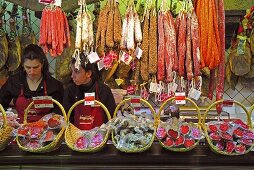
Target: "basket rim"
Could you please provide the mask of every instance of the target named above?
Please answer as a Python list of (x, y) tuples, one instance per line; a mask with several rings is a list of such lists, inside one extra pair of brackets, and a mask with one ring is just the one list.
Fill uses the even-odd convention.
[[(254, 146), (254, 141), (253, 143), (248, 150), (246, 150), (244, 154), (236, 153), (230, 153), (223, 151), (218, 150), (213, 144), (208, 134), (208, 129), (206, 124), (205, 121), (209, 111), (216, 105), (219, 104), (223, 103), (226, 100), (222, 99), (214, 102), (208, 107), (203, 116), (202, 125), (202, 127), (204, 131), (206, 139), (211, 149), (217, 153), (224, 155), (231, 156), (243, 155), (246, 154), (251, 151)], [(250, 113), (246, 108), (244, 105), (239, 102), (235, 100), (233, 100), (233, 104), (234, 103), (240, 106), (245, 112), (247, 116), (247, 123), (250, 129), (252, 130), (252, 124), (251, 120)]]
[[(111, 136), (113, 145), (120, 151), (123, 152), (128, 153), (132, 153), (143, 152), (151, 147), (152, 144), (155, 138), (155, 136), (157, 129), (158, 121), (157, 123), (156, 113), (154, 109), (148, 101), (142, 98), (140, 98), (140, 101), (144, 103), (148, 106), (151, 111), (152, 114), (154, 118), (154, 132), (153, 132), (151, 141), (146, 146), (142, 148), (132, 150), (124, 149), (120, 149), (115, 146), (117, 146), (116, 142), (114, 138), (114, 133), (112, 130)], [(131, 100), (131, 98), (127, 98), (123, 100), (117, 105), (117, 106), (114, 112), (114, 113), (113, 117), (115, 118), (117, 117), (117, 113), (120, 107)]]
[[(82, 99), (78, 101), (73, 104), (69, 110), (67, 116), (67, 125), (65, 133), (65, 141), (68, 147), (73, 150), (79, 152), (95, 152), (99, 150), (104, 147), (108, 139), (109, 133), (108, 135), (109, 131), (110, 130), (108, 130), (103, 142), (102, 143), (102, 144), (94, 148), (92, 148), (84, 150), (80, 150), (73, 148), (75, 147), (71, 145), (68, 141), (69, 140), (66, 140), (67, 133), (70, 128), (70, 125), (72, 125), (76, 127), (77, 128), (75, 125), (70, 122), (70, 119), (69, 119), (72, 112), (76, 106), (86, 101), (84, 100), (86, 99)], [(100, 106), (101, 107), (102, 107), (105, 112), (107, 116), (108, 120), (111, 120), (111, 116), (108, 110), (105, 105), (101, 102), (97, 100), (94, 100), (95, 104), (99, 104)], [(79, 128), (78, 129), (81, 131)]]
[(2, 112), (3, 120), (3, 127), (6, 127), (8, 125), (6, 112), (5, 111), (2, 105), (0, 103), (0, 111)]
[[(71, 129), (69, 128), (67, 128), (65, 132), (65, 140), (67, 146), (74, 151), (87, 153), (92, 152), (96, 152), (103, 148), (107, 142), (109, 137), (110, 131), (111, 130), (107, 130), (107, 132), (102, 143), (99, 145), (95, 147), (86, 149), (77, 149), (68, 142), (67, 141), (69, 140), (66, 140), (67, 136), (66, 138), (68, 131), (68, 129)], [(76, 126), (71, 123), (67, 126), (73, 125), (71, 126), (73, 126), (77, 128)]]
[[(32, 149), (22, 146), (20, 142), (19, 143), (19, 138), (17, 134), (16, 138), (17, 144), (19, 148), (25, 151), (34, 152), (45, 152), (53, 150), (55, 144), (58, 143), (62, 136), (66, 128), (66, 126), (63, 126), (60, 131), (57, 135), (53, 141), (52, 141), (47, 145), (40, 147), (41, 148)], [(64, 117), (64, 119), (67, 123), (67, 116), (65, 111), (63, 107), (57, 100), (53, 99), (52, 98), (53, 103), (57, 104), (59, 108), (60, 108), (62, 113)], [(34, 102), (32, 101), (25, 110), (24, 116), (24, 120), (23, 124), (26, 125), (27, 123), (27, 115), (29, 110), (34, 104)]]
[[(161, 140), (158, 140), (160, 145), (164, 148), (171, 151), (178, 152), (186, 152), (191, 150), (195, 148), (199, 143), (200, 139), (198, 139), (192, 147), (188, 148), (175, 148), (169, 147), (165, 145), (164, 144)], [(198, 114), (198, 122), (197, 127), (201, 132), (202, 130), (202, 126), (201, 121), (202, 119), (200, 110), (196, 103), (191, 99), (187, 97), (185, 99), (193, 105), (194, 105), (195, 108)], [(161, 121), (160, 118), (161, 113), (166, 105), (170, 102), (174, 101), (175, 99), (175, 97), (172, 97), (170, 98), (163, 102), (163, 103), (159, 109), (158, 116), (157, 114), (158, 127)]]

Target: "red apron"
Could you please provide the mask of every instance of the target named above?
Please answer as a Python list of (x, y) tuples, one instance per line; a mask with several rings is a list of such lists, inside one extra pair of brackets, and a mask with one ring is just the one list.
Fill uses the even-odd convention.
[[(105, 115), (104, 117), (105, 113), (104, 110), (99, 106), (91, 107), (93, 106), (86, 106), (82, 104), (80, 104), (74, 108), (74, 125), (80, 129), (83, 130), (89, 130), (95, 128), (93, 127), (98, 127), (102, 125), (104, 123)], [(96, 91), (95, 93), (97, 96), (98, 92), (98, 86), (96, 82)]]
[[(28, 98), (27, 99), (24, 95), (24, 89), (22, 84), (21, 89), (21, 91), (17, 99), (16, 98), (15, 109), (17, 110), (19, 119), (19, 123), (23, 123), (24, 117), (24, 111), (27, 107), (32, 101), (32, 99)], [(33, 122), (37, 121), (43, 117), (46, 114), (50, 112), (51, 108), (36, 109), (32, 106), (29, 112), (28, 111), (27, 122)], [(47, 92), (46, 83), (44, 80), (44, 96), (47, 96)]]

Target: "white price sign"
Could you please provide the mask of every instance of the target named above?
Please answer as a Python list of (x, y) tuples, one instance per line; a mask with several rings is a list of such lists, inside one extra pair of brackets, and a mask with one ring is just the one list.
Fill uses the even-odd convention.
[(95, 93), (94, 92), (92, 93), (85, 93), (85, 97), (83, 98), (85, 98), (84, 101), (85, 99), (84, 105), (94, 105), (95, 101), (94, 103), (95, 97)]
[(54, 108), (52, 98), (51, 96), (36, 96), (38, 97), (34, 97), (32, 98), (34, 103), (34, 108), (38, 109), (41, 108)]
[(175, 95), (175, 104), (179, 105), (183, 105), (186, 104), (186, 97), (185, 92), (176, 92)]

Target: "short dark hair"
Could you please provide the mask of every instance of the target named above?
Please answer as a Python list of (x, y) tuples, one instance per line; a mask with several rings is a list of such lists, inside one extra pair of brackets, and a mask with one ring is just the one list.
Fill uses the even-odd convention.
[(24, 48), (21, 62), (21, 67), (23, 67), (23, 65), (26, 59), (32, 60), (36, 59), (40, 61), (39, 62), (43, 65), (42, 69), (42, 73), (45, 79), (46, 78), (50, 75), (49, 68), (49, 64), (45, 54), (42, 48), (39, 46), (35, 44), (31, 44), (29, 45)]
[[(80, 53), (81, 65), (80, 65), (87, 73), (87, 71), (91, 71), (92, 73), (91, 77), (93, 81), (95, 81), (99, 79), (99, 73), (97, 65), (94, 63), (90, 63), (87, 57), (88, 56), (83, 53)], [(76, 61), (76, 58), (72, 58), (71, 63), (71, 65), (74, 65)]]

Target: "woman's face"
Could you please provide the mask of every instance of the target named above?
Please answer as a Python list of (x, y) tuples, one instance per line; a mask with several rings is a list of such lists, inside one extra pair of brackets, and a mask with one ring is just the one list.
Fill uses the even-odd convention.
[(41, 77), (42, 75), (42, 70), (43, 64), (37, 59), (29, 60), (31, 59), (25, 59), (23, 66), (27, 75), (31, 80), (35, 80)]
[(76, 85), (80, 85), (89, 83), (91, 81), (91, 77), (92, 73), (91, 71), (86, 71), (81, 67), (79, 70), (75, 68), (74, 67), (73, 65), (71, 68), (72, 69), (72, 73), (71, 78), (72, 76), (73, 81)]

